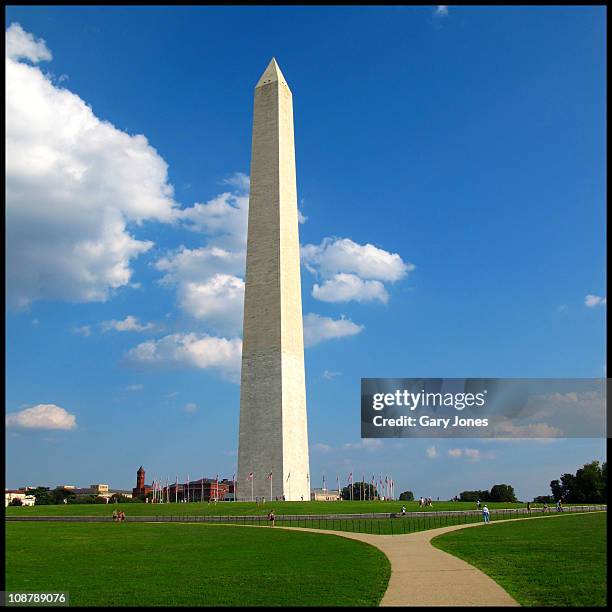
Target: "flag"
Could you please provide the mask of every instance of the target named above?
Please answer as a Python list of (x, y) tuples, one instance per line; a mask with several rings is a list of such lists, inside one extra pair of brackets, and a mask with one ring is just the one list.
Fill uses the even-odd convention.
[(272, 477), (272, 472), (270, 472), (266, 478), (266, 479), (270, 480)]
[(253, 472), (250, 472), (246, 480), (249, 481), (249, 480), (253, 480), (254, 475)]

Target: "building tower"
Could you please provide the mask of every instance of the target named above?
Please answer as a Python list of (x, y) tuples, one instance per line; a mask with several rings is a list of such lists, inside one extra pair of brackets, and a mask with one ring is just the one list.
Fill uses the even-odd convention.
[(142, 466), (138, 469), (137, 474), (137, 479), (136, 488), (140, 490), (144, 490), (145, 484), (145, 471), (143, 467)]
[(237, 498), (244, 501), (256, 497), (310, 500), (310, 492), (300, 271), (300, 261), (292, 99), (292, 94), (274, 57), (255, 86), (245, 290), (240, 409)]

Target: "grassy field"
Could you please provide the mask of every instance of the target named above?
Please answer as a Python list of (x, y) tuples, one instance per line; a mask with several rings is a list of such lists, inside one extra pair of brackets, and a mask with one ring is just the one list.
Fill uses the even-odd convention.
[(382, 552), (366, 544), (337, 537), (300, 532), (205, 525), (140, 524), (136, 523), (54, 524), (44, 523), (7, 523), (6, 528), (6, 591), (69, 591), (71, 606), (171, 606), (312, 605), (377, 606), (387, 586), (390, 574), (390, 564)]
[(432, 545), (463, 559), (482, 570), (497, 582), (523, 606), (604, 606), (606, 602), (606, 513), (595, 513), (583, 515), (568, 515), (548, 519), (509, 523), (475, 529), (461, 530), (433, 538)]
[[(251, 515), (265, 516), (272, 509), (278, 514), (325, 514), (380, 513), (399, 512), (404, 502), (408, 511), (475, 510), (477, 504), (470, 502), (434, 502), (432, 507), (420, 509), (417, 502), (384, 501), (357, 501), (327, 502), (267, 502), (262, 506), (249, 502), (190, 503), (147, 504), (143, 503), (115, 504), (129, 516), (161, 516), (180, 515), (187, 516), (210, 515), (236, 516)], [(29, 507), (6, 507), (7, 515), (40, 516), (109, 516), (116, 505), (110, 504), (65, 504), (60, 505), (45, 505)], [(526, 507), (524, 503), (488, 503), (489, 508), (507, 508)]]

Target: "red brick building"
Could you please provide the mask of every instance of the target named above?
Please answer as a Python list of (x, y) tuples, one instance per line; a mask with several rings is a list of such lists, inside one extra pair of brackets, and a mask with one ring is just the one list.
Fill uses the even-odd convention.
[(219, 480), (207, 478), (202, 478), (188, 483), (173, 483), (164, 489), (164, 498), (169, 500), (170, 502), (187, 500), (190, 501), (207, 501), (217, 499), (219, 502), (225, 500), (228, 495), (234, 493), (234, 485), (232, 481), (225, 479)]
[(136, 487), (132, 489), (132, 494), (134, 498), (145, 499), (148, 494), (152, 491), (152, 486), (145, 484), (145, 471), (142, 465), (137, 472)]
[(167, 502), (198, 501), (205, 501), (216, 500), (221, 501), (234, 498), (234, 484), (233, 480), (203, 478), (185, 483), (170, 483), (162, 487), (158, 486), (153, 496), (153, 485), (145, 485), (145, 469), (141, 466), (137, 472), (136, 487), (133, 488), (133, 497), (143, 499), (148, 497), (150, 501), (157, 501), (162, 500)]

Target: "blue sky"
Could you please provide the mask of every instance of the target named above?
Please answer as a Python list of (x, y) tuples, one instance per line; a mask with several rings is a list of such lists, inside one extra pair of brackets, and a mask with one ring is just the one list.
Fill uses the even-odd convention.
[[(378, 444), (359, 441), (360, 377), (605, 377), (605, 8), (601, 7), (428, 7), (87, 7), (8, 7), (7, 80), (7, 413), (7, 486), (105, 483), (130, 488), (142, 463), (150, 476), (233, 476), (236, 460), (240, 387), (235, 382), (239, 365), (243, 224), (248, 197), (253, 87), (274, 55), (293, 91), (299, 207), (306, 220), (300, 226), (300, 241), (311, 250), (302, 267), (303, 311), (310, 316), (306, 365), (312, 482), (345, 480), (349, 472), (393, 474), (398, 489), (435, 497), (509, 481), (523, 498), (548, 492), (548, 481), (593, 459), (605, 459), (604, 440), (484, 442), (477, 440), (386, 440)], [(362, 263), (355, 269), (346, 263), (353, 256)]]

